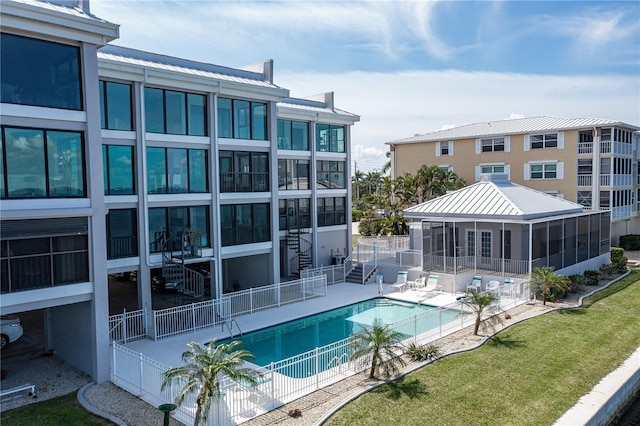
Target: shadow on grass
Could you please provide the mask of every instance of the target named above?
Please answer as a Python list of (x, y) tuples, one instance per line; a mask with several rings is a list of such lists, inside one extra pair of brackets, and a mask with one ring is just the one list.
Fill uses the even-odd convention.
[(488, 343), (493, 346), (499, 347), (503, 347), (509, 349), (513, 349), (525, 347), (526, 345), (524, 341), (519, 339), (512, 338), (509, 336), (504, 336), (496, 335), (490, 339)]
[(575, 316), (584, 315), (588, 312), (584, 309), (580, 308), (576, 308), (574, 309), (567, 309), (559, 311), (559, 314), (564, 315), (570, 315)]
[(398, 400), (402, 395), (406, 395), (410, 399), (428, 395), (425, 385), (416, 378), (410, 378), (404, 377), (400, 379), (389, 383), (375, 390), (374, 392), (383, 394), (388, 398), (394, 400)]

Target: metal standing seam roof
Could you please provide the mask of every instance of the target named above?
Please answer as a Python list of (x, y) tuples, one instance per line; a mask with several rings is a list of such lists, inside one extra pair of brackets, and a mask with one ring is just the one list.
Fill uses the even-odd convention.
[(484, 218), (524, 220), (552, 216), (583, 212), (584, 208), (580, 205), (530, 188), (515, 184), (506, 180), (504, 181), (482, 181), (404, 210), (405, 216), (409, 218), (436, 218), (447, 217)]
[(428, 133), (389, 142), (386, 144), (401, 144), (436, 141), (474, 138), (488, 136), (523, 134), (541, 131), (556, 131), (588, 128), (596, 126), (613, 125), (622, 125), (640, 131), (640, 127), (613, 120), (592, 118), (575, 118), (571, 119), (547, 116), (535, 117), (476, 123)]
[(78, 7), (64, 4), (46, 1), (36, 0), (11, 0), (11, 1), (28, 5), (36, 7), (43, 9), (47, 9), (67, 14), (68, 15), (84, 18), (103, 23), (108, 23), (108, 22), (92, 14), (85, 11)]
[(244, 70), (172, 57), (113, 45), (108, 45), (98, 49), (98, 59), (119, 62), (144, 67), (176, 72), (220, 80), (229, 81), (251, 85), (286, 90), (278, 86), (265, 80), (262, 74)]
[(277, 103), (277, 107), (289, 108), (308, 111), (335, 114), (347, 117), (353, 119), (358, 120), (359, 116), (355, 114), (336, 108), (332, 109), (325, 106), (322, 103), (318, 102), (317, 105), (310, 105), (308, 100), (302, 99), (303, 103), (297, 103), (290, 98), (286, 101), (282, 101)]

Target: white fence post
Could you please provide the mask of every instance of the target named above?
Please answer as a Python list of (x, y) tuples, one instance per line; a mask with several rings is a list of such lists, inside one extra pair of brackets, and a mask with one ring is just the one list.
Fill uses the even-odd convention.
[(316, 389), (319, 389), (319, 349), (317, 346), (315, 349), (315, 371), (316, 385)]
[(253, 313), (253, 289), (251, 286), (249, 290), (250, 308), (250, 313)]
[(192, 303), (191, 306), (192, 325), (192, 330), (195, 331), (196, 329), (196, 316), (195, 307), (195, 303)]

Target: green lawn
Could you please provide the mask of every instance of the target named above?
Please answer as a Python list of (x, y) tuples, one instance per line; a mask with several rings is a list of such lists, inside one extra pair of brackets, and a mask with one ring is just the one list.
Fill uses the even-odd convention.
[(621, 364), (640, 344), (640, 269), (636, 268), (629, 276), (613, 285), (610, 289), (595, 295), (588, 308), (551, 313), (528, 320), (498, 334), (494, 341), (474, 351), (448, 357), (408, 375), (401, 380), (369, 392), (345, 407), (328, 420), (329, 425), (551, 425), (583, 395), (587, 393), (605, 376)]
[(100, 426), (113, 425), (113, 423), (101, 418), (95, 416), (83, 409), (77, 402), (76, 392), (60, 397), (40, 402), (8, 411), (0, 414), (0, 424), (3, 426)]

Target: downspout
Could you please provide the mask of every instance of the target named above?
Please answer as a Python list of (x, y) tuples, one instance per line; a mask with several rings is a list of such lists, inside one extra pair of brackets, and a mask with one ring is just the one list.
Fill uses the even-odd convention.
[(210, 240), (213, 251), (216, 266), (213, 278), (215, 282), (215, 287), (217, 298), (221, 298), (223, 294), (222, 271), (221, 246), (221, 241), (219, 237), (221, 235), (220, 210), (220, 196), (219, 179), (214, 179), (215, 175), (214, 171), (218, 170), (219, 162), (218, 139), (217, 103), (218, 95), (221, 91), (222, 83), (219, 81), (216, 90), (212, 92), (213, 96), (211, 112), (212, 117), (211, 122), (212, 122), (210, 140), (211, 156), (210, 154), (211, 164), (209, 165), (210, 175), (210, 185), (212, 196), (212, 200), (211, 204), (212, 208), (210, 222), (212, 232), (216, 228), (218, 238), (214, 238), (212, 233)]
[(600, 135), (597, 127), (593, 127), (593, 138), (592, 167), (592, 186), (591, 190), (592, 192), (591, 209), (596, 210), (600, 208), (600, 194), (599, 196), (600, 182), (601, 165), (600, 152), (601, 149), (600, 144)]

